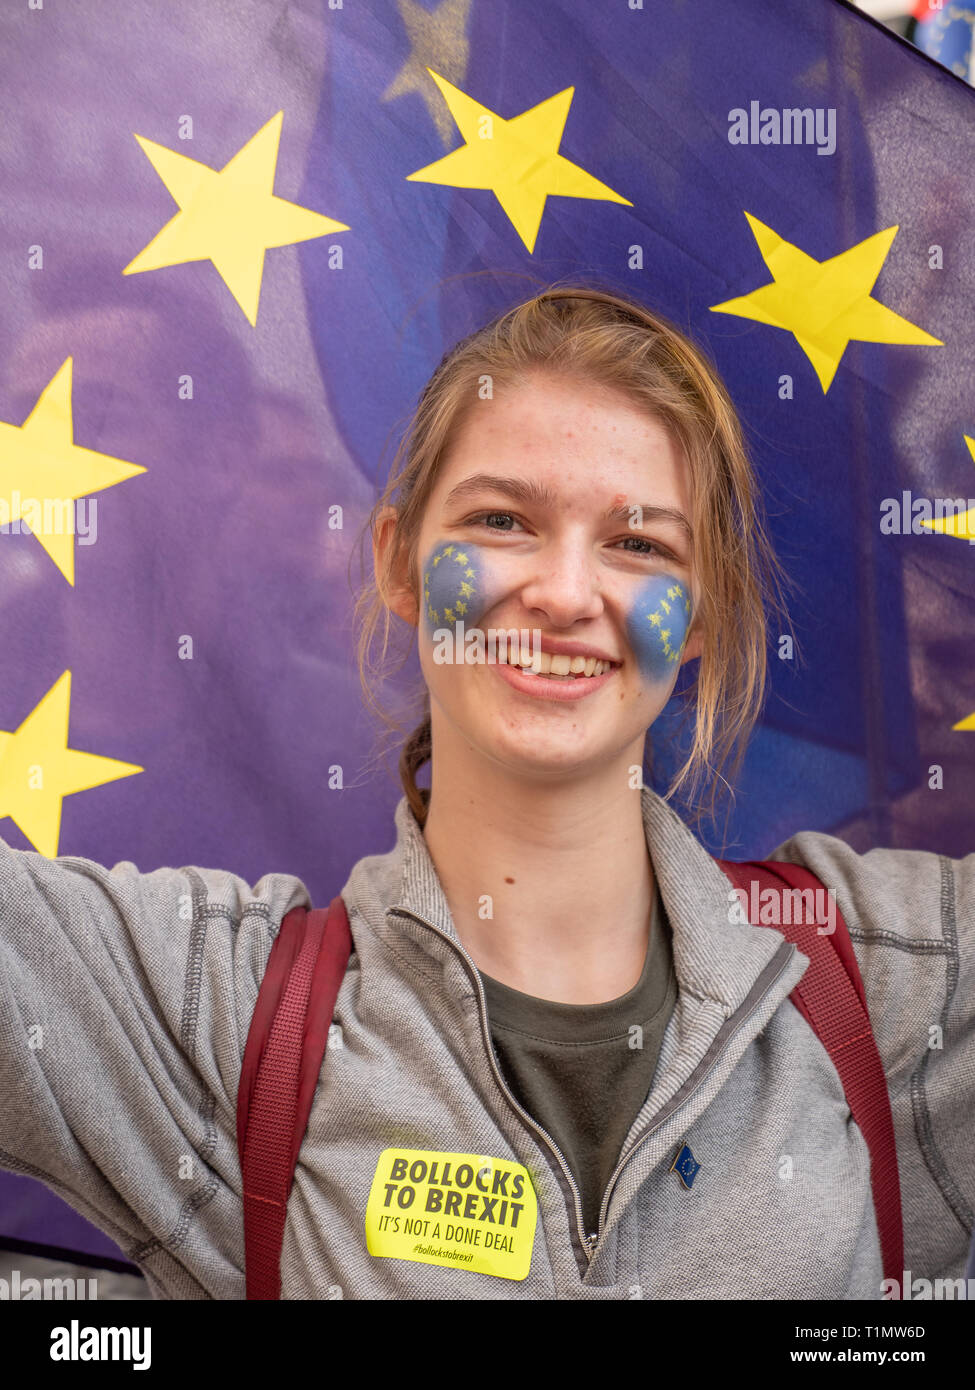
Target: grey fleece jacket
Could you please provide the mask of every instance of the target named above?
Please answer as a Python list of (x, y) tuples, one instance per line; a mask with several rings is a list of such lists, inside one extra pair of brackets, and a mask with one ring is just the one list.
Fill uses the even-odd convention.
[[(282, 1298), (386, 1299), (880, 1299), (882, 1272), (865, 1140), (850, 1115), (836, 1069), (788, 996), (809, 963), (776, 929), (729, 921), (729, 882), (692, 833), (660, 797), (641, 792), (648, 847), (671, 925), (679, 991), (647, 1100), (634, 1122), (603, 1200), (596, 1242), (582, 1230), (578, 1193), (559, 1152), (508, 1092), (491, 1049), (480, 976), (459, 940), (422, 833), (404, 797), (395, 811), (396, 847), (356, 862), (343, 889), (354, 944), (292, 1189), (282, 1256)], [(245, 1294), (241, 1175), (236, 1146), (236, 1092), (250, 1017), (281, 916), (309, 896), (297, 878), (269, 873), (253, 887), (230, 873), (190, 867), (142, 874), (128, 861), (107, 869), (90, 861), (13, 850), (0, 843), (0, 1166), (40, 1179), (119, 1243), (161, 1299), (243, 1298)], [(772, 856), (808, 866), (832, 889), (851, 932), (892, 1097), (904, 1212), (906, 1265), (913, 1278), (962, 1277), (975, 1204), (975, 852), (955, 861), (929, 852), (875, 849), (861, 856), (830, 834), (802, 831)]]

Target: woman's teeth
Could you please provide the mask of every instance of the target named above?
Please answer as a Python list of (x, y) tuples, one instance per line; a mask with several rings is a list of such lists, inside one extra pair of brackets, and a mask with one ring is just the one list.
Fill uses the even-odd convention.
[(533, 657), (530, 651), (523, 648), (520, 653), (514, 652), (506, 653), (503, 648), (498, 651), (498, 660), (519, 667), (527, 674), (533, 674), (559, 679), (571, 679), (600, 675), (612, 668), (613, 663), (594, 658), (561, 654), (538, 653)]

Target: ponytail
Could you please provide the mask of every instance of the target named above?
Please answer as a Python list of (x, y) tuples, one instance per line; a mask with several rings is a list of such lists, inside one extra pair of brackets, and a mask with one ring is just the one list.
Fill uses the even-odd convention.
[(416, 783), (417, 770), (432, 757), (432, 731), (431, 718), (429, 711), (421, 724), (416, 727), (403, 747), (399, 762), (399, 774), (409, 805), (421, 827), (425, 824), (429, 801), (429, 791), (425, 788), (419, 788)]

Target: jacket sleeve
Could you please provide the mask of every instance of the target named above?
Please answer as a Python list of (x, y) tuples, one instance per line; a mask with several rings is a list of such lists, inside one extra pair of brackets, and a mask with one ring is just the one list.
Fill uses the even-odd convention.
[[(141, 873), (127, 860), (107, 869), (89, 860), (13, 850), (0, 839), (0, 1167), (39, 1179), (110, 1236), (143, 1268), (155, 1292), (177, 1297), (238, 1296), (243, 1257), (240, 1172), (236, 1146), (236, 1094), (249, 1022), (274, 936), (286, 911), (310, 900), (301, 881), (286, 875), (265, 875), (253, 889), (229, 872), (184, 868)], [(189, 1251), (200, 1248), (200, 1226), (205, 1226), (210, 1288), (189, 1274)]]
[(860, 855), (837, 837), (817, 832), (799, 832), (767, 857), (805, 865), (835, 894), (836, 903), (848, 927), (864, 983), (872, 1027), (887, 1078), (895, 1127), (905, 1235), (905, 1264), (915, 1278), (963, 1278), (975, 1213), (975, 852), (956, 859), (925, 851), (876, 848)]

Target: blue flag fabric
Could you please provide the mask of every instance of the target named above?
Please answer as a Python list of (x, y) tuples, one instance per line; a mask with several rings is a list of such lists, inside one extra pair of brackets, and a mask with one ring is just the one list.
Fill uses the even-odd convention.
[(970, 6), (950, 0), (942, 7), (922, 10), (911, 40), (923, 51), (965, 80), (971, 82), (973, 75), (972, 51), (975, 40), (975, 15)]
[[(771, 633), (772, 696), (749, 750), (727, 839), (705, 842), (730, 858), (760, 858), (797, 829), (831, 830), (862, 851), (877, 843), (963, 854), (972, 849), (975, 686), (966, 647), (975, 577), (965, 512), (975, 492), (975, 318), (971, 287), (975, 262), (975, 95), (962, 81), (839, 0), (633, 0), (595, 6), (576, 0), (398, 0), (397, 4), (243, 0), (233, 6), (82, 0), (70, 7), (6, 8), (0, 22), (4, 98), (0, 222), (5, 271), (0, 409), (0, 615), (0, 831), (12, 846), (151, 868), (194, 863), (231, 869), (253, 882), (270, 870), (299, 874), (318, 903), (330, 900), (358, 857), (388, 847), (398, 785), (364, 772), (374, 730), (362, 714), (349, 622), (351, 549), (408, 412), (446, 347), (516, 300), (568, 275), (592, 276), (666, 314), (713, 354), (744, 420), (779, 555), (795, 583), (796, 654)], [(100, 1255), (120, 1252), (30, 1178), (0, 1177), (0, 1235)], [(651, 732), (659, 790), (682, 754), (672, 701)], [(37, 750), (59, 757), (59, 785), (31, 801), (16, 780)], [(44, 513), (44, 500), (71, 496), (71, 527)]]

